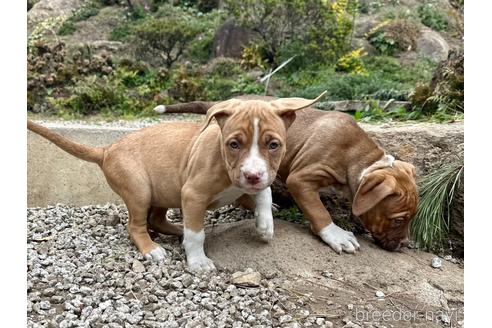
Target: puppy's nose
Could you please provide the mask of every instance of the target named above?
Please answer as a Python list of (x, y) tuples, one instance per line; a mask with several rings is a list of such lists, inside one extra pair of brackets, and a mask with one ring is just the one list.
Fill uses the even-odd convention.
[(400, 246), (403, 247), (407, 247), (409, 245), (410, 241), (408, 237), (406, 238), (402, 240), (401, 239)]
[(261, 178), (263, 174), (263, 172), (243, 172), (243, 174), (247, 182), (252, 185), (255, 185), (259, 183)]

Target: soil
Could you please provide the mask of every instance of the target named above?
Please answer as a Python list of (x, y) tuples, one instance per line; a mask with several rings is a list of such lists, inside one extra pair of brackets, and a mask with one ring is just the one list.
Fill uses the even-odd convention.
[[(266, 244), (254, 236), (254, 220), (245, 220), (239, 222), (219, 225), (211, 227), (207, 230), (206, 252), (220, 268), (233, 271), (242, 269), (246, 265), (268, 277), (277, 276), (284, 278), (283, 288), (288, 291), (293, 299), (306, 297), (310, 312), (314, 314), (323, 314), (337, 327), (341, 327), (350, 321), (362, 325), (367, 322), (377, 327), (381, 324), (393, 327), (441, 327), (448, 317), (453, 327), (463, 320), (463, 264), (444, 261), (441, 269), (433, 269), (430, 264), (435, 255), (411, 249), (405, 249), (400, 252), (388, 252), (376, 246), (368, 236), (362, 235), (357, 236), (362, 248), (356, 255), (343, 254), (339, 256), (318, 238), (311, 234), (308, 226), (275, 220), (275, 238), (271, 244)], [(385, 297), (376, 297), (376, 291), (385, 293)], [(386, 319), (379, 318), (386, 313)]]

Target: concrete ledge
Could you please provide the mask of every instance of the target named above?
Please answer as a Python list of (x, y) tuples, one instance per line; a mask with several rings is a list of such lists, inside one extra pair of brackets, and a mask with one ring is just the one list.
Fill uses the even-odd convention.
[[(110, 189), (100, 168), (95, 164), (80, 160), (66, 153), (43, 138), (29, 131), (27, 136), (28, 148), (27, 160), (28, 207), (39, 207), (57, 203), (62, 203), (80, 206), (91, 204), (121, 203), (121, 198)], [(442, 162), (451, 160), (455, 157), (461, 157), (463, 153), (463, 122), (450, 124), (432, 124), (428, 123), (416, 124), (360, 124), (389, 153), (403, 160), (413, 163), (417, 168), (418, 174), (422, 175), (439, 166)], [(109, 145), (122, 136), (135, 130), (134, 128), (89, 126), (90, 125), (42, 124), (75, 141), (89, 145), (99, 146)]]

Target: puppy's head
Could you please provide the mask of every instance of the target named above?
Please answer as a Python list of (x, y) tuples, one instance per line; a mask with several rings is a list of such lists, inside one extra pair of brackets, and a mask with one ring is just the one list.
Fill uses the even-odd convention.
[(418, 202), (418, 197), (415, 179), (415, 170), (414, 166), (408, 163), (396, 160), (391, 167), (376, 170), (370, 173), (362, 179), (353, 201), (352, 208), (354, 215), (359, 216), (365, 228), (370, 231), (378, 245), (385, 249), (393, 251), (398, 249), (408, 243), (409, 231), (409, 223), (416, 213)]
[(298, 98), (282, 98), (272, 101), (233, 99), (216, 104), (208, 110), (204, 130), (214, 117), (221, 129), (221, 152), (226, 165), (230, 180), (247, 193), (254, 194), (269, 186), (274, 180), (281, 161), (286, 153), (286, 131), (295, 119), (295, 112), (311, 105), (318, 101), (325, 93), (313, 100)]

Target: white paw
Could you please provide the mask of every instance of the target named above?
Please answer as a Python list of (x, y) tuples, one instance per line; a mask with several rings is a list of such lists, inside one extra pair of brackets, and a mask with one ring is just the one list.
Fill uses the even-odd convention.
[(164, 249), (162, 247), (158, 246), (149, 252), (144, 255), (144, 258), (150, 260), (158, 262), (162, 262), (165, 258), (166, 257), (166, 253)]
[(323, 241), (329, 245), (335, 251), (340, 254), (344, 251), (348, 253), (355, 253), (356, 250), (360, 248), (360, 246), (357, 240), (352, 232), (346, 231), (333, 223), (331, 223), (320, 231), (319, 235)]
[(195, 257), (189, 258), (187, 259), (188, 267), (190, 271), (195, 273), (212, 271), (216, 269), (214, 264), (212, 260), (209, 258), (205, 256), (201, 256), (199, 257)]
[(257, 217), (256, 222), (256, 230), (262, 240), (269, 242), (273, 240), (274, 232), (273, 218), (269, 217), (266, 218), (264, 217), (259, 216), (255, 213)]

